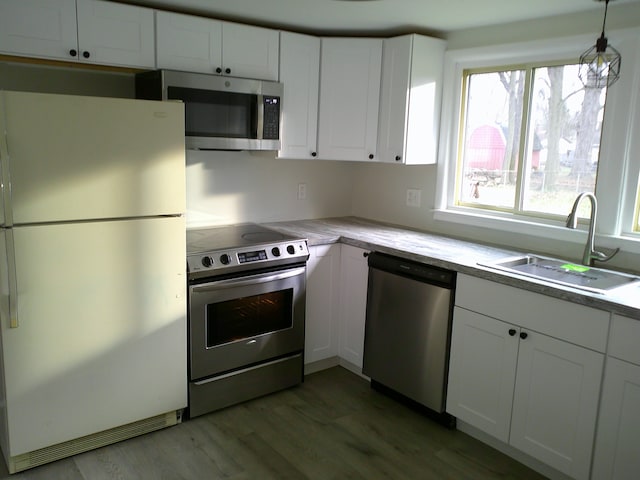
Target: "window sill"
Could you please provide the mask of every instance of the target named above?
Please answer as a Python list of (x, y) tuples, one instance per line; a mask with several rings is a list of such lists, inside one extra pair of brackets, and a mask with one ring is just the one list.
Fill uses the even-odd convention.
[[(552, 239), (559, 242), (565, 242), (577, 245), (584, 246), (586, 233), (584, 229), (575, 230), (557, 225), (537, 222), (513, 216), (507, 216), (491, 215), (479, 212), (471, 212), (467, 209), (438, 209), (434, 211), (434, 220), (491, 230), (538, 237), (545, 240)], [(623, 236), (604, 234), (596, 234), (596, 245), (612, 249), (618, 247), (623, 251), (640, 255), (640, 236), (627, 235)]]

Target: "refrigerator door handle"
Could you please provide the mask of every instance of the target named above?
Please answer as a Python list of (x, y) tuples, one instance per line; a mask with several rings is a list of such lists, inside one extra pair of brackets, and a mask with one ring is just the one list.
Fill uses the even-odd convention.
[(10, 328), (18, 328), (19, 324), (18, 317), (18, 300), (17, 277), (14, 242), (13, 229), (7, 229), (6, 238), (8, 255), (7, 256), (7, 268), (9, 296), (9, 310)]

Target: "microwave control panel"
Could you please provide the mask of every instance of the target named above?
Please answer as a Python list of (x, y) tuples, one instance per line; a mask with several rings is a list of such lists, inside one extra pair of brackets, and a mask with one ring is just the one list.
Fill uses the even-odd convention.
[(263, 139), (278, 140), (279, 138), (280, 105), (280, 97), (274, 96), (265, 96), (263, 98), (264, 110)]

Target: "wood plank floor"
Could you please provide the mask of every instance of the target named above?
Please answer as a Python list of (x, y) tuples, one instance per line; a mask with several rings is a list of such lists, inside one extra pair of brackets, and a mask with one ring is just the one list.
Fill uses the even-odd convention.
[(214, 479), (246, 480), (251, 479), (368, 479), (467, 479), (472, 480), (507, 479), (527, 480), (544, 478), (506, 456), (460, 432), (447, 429), (371, 388), (365, 380), (338, 366), (308, 376), (300, 386), (190, 420), (176, 426), (9, 476), (2, 464), (0, 478), (43, 480), (183, 479), (187, 480)]

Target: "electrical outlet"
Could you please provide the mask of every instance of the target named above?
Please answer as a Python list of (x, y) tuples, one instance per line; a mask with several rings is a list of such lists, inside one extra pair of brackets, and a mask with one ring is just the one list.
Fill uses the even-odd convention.
[(417, 189), (407, 189), (406, 194), (406, 205), (410, 207), (420, 207), (421, 201), (421, 190)]
[(298, 198), (299, 200), (303, 200), (306, 199), (307, 193), (307, 184), (305, 183), (299, 183), (298, 186)]

